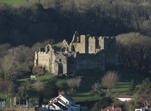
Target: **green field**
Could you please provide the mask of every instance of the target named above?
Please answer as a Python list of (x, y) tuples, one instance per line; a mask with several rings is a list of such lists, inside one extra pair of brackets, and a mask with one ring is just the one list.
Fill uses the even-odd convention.
[(27, 3), (27, 0), (0, 0), (0, 2), (5, 3), (9, 5), (16, 3)]
[(114, 93), (127, 93), (129, 88), (130, 82), (118, 82), (117, 88), (113, 89), (111, 89), (111, 92)]

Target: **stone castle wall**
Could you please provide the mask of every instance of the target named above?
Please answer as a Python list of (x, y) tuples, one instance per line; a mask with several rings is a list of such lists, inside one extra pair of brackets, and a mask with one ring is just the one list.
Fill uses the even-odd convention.
[(118, 56), (116, 48), (116, 38), (114, 37), (106, 37), (98, 36), (100, 37), (95, 36), (85, 35), (80, 35), (77, 33), (75, 33), (71, 42), (68, 46), (68, 44), (65, 40), (62, 42), (63, 44), (61, 47), (65, 47), (63, 45), (65, 45), (66, 50), (64, 50), (67, 52), (63, 52), (63, 50), (61, 50), (59, 55), (56, 50), (55, 52), (51, 45), (48, 44), (45, 48), (45, 51), (38, 50), (40, 51), (36, 52), (35, 53), (35, 57), (34, 64), (36, 67), (36, 65), (44, 67), (50, 72), (56, 74), (62, 73), (65, 74), (70, 73), (74, 73), (79, 70), (87, 69), (91, 69), (98, 68), (102, 70), (105, 70), (105, 66), (109, 64), (117, 65), (118, 63)]
[(55, 57), (54, 50), (50, 47), (52, 46), (48, 45), (45, 47), (45, 51), (38, 50), (40, 51), (36, 52), (35, 51), (35, 55), (34, 66), (38, 66), (37, 65), (42, 67), (46, 69), (48, 71), (52, 73), (54, 73), (55, 69), (54, 71), (54, 65)]

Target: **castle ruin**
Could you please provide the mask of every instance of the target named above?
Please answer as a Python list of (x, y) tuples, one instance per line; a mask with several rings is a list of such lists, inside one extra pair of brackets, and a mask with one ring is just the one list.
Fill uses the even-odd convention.
[(35, 54), (34, 66), (41, 66), (41, 67), (46, 69), (47, 71), (56, 75), (61, 74), (66, 74), (75, 73), (81, 70), (93, 69), (97, 68), (101, 70), (105, 70), (105, 69), (108, 64), (115, 65), (115, 66), (118, 65), (118, 56), (116, 46), (116, 38), (114, 37), (91, 36), (89, 35), (79, 35), (78, 32), (74, 32), (76, 33), (73, 36), (72, 41), (68, 44), (66, 40), (63, 40), (63, 42), (53, 45), (48, 44), (44, 49), (40, 48), (39, 51), (36, 51)]

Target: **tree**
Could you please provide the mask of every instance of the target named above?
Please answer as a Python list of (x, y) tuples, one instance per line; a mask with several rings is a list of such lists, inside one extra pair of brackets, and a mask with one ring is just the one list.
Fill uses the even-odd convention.
[(143, 79), (140, 89), (145, 90), (151, 90), (151, 83), (148, 77), (144, 80)]
[(19, 90), (16, 95), (19, 100), (19, 104), (21, 104), (22, 101), (23, 103), (23, 105), (28, 98), (29, 100), (29, 95), (26, 89), (25, 88), (20, 90)]
[(118, 72), (113, 71), (109, 71), (105, 74), (107, 75), (104, 75), (104, 76), (101, 80), (102, 85), (108, 88), (108, 89), (113, 88), (115, 88), (117, 84), (118, 80), (119, 82), (119, 77), (117, 73)]
[(31, 88), (31, 82), (29, 78), (28, 80), (23, 83), (23, 85), (26, 90), (30, 90)]
[(133, 94), (134, 91), (136, 87), (136, 82), (135, 84), (134, 80), (132, 80), (129, 87), (129, 94)]
[(103, 108), (106, 108), (107, 107), (113, 102), (111, 98), (107, 97), (104, 98), (97, 101), (92, 109), (92, 111), (100, 111), (102, 107)]
[(40, 108), (43, 102), (43, 96), (42, 92), (44, 88), (44, 84), (45, 83), (41, 82), (41, 80), (36, 80), (35, 85), (34, 83), (34, 88), (38, 91), (39, 99), (39, 106)]
[(134, 100), (135, 98), (136, 103), (140, 103), (139, 102), (143, 104), (144, 106), (148, 105), (147, 106), (151, 104), (151, 83), (149, 79), (150, 78), (145, 78), (147, 79), (143, 80), (141, 85), (134, 95)]
[(77, 88), (78, 89), (80, 85), (81, 81), (81, 78), (79, 77), (74, 78), (70, 79), (66, 82), (68, 82), (68, 86), (70, 87), (70, 93), (73, 93), (76, 89), (74, 88)]
[(9, 81), (0, 81), (0, 92), (3, 92), (6, 96), (6, 98), (10, 96), (14, 93), (15, 93), (16, 89), (16, 85), (13, 81), (7, 80)]
[(45, 84), (43, 93), (45, 98), (50, 99), (58, 95), (58, 87), (56, 85), (56, 81), (52, 79), (51, 79)]
[(21, 68), (18, 62), (16, 60), (15, 62), (15, 57), (8, 55), (6, 55), (3, 59), (3, 60), (2, 64), (3, 62), (2, 67), (2, 71), (4, 75), (4, 79), (7, 80), (15, 80), (21, 73)]
[(96, 82), (98, 83), (94, 83), (92, 87), (91, 94), (98, 95), (101, 89), (101, 87), (100, 83)]
[(40, 80), (39, 79), (37, 80), (36, 81), (34, 85), (34, 88), (39, 92), (41, 92), (44, 88), (44, 83)]
[(117, 46), (119, 54), (119, 58), (120, 64), (126, 67), (129, 67), (134, 70), (134, 69), (137, 70), (145, 72), (145, 74), (149, 73), (150, 68), (151, 64), (151, 38), (140, 34), (141, 33), (130, 33), (126, 34), (123, 34), (119, 35), (115, 38), (117, 38)]
[(32, 55), (31, 51), (29, 47), (21, 46), (17, 46), (19, 47), (11, 48), (9, 49), (7, 55), (4, 56), (1, 62), (2, 62), (2, 64), (1, 69), (4, 76), (4, 79), (7, 80), (14, 80), (19, 77), (24, 76), (22, 75), (29, 73), (27, 74), (31, 73), (31, 71), (30, 66), (33, 65), (33, 53)]

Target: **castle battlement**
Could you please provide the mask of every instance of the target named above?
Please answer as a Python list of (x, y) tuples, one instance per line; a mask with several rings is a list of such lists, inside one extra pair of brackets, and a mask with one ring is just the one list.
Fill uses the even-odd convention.
[(96, 37), (94, 36), (90, 36), (89, 39), (96, 40)]

